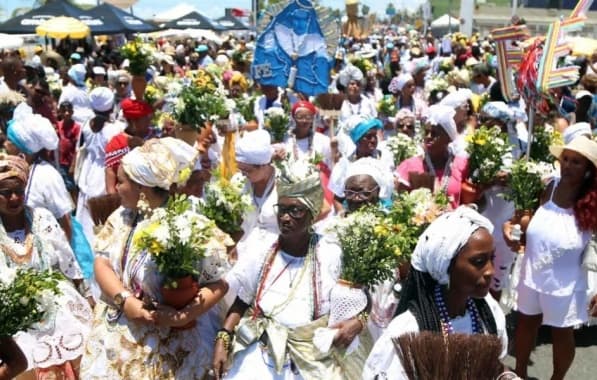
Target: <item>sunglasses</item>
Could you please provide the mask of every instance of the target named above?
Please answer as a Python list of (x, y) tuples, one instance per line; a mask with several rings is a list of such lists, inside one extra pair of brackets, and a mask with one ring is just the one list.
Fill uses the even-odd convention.
[(24, 195), (25, 191), (24, 189), (4, 189), (0, 190), (0, 196), (7, 198), (11, 198), (9, 197), (14, 194), (15, 195), (20, 196)]
[(307, 214), (308, 210), (307, 208), (295, 205), (287, 206), (277, 204), (273, 206), (273, 207), (276, 214), (280, 217), (287, 214), (294, 219), (301, 219)]
[(379, 188), (379, 186), (375, 186), (373, 189), (369, 190), (365, 190), (355, 191), (347, 189), (344, 190), (345, 198), (350, 199), (362, 199), (360, 200), (369, 199)]

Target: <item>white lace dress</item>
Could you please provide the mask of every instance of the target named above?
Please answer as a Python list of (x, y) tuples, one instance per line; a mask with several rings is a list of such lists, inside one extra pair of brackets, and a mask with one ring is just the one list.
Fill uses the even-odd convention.
[[(168, 327), (161, 327), (135, 323), (106, 303), (100, 301), (96, 307), (92, 331), (81, 364), (81, 379), (139, 379), (202, 379), (206, 372), (211, 366), (213, 343), (221, 322), (218, 308), (214, 307), (199, 317), (195, 327), (184, 330), (175, 330)], [(160, 290), (162, 279), (153, 260), (143, 252), (130, 251), (122, 266), (123, 257), (129, 244), (129, 234), (133, 234), (133, 217), (130, 211), (120, 207), (109, 217), (104, 227), (97, 236), (94, 247), (96, 254), (108, 258), (115, 272), (127, 288), (142, 292), (145, 296), (161, 302)], [(219, 280), (227, 269), (226, 249), (224, 245), (212, 248), (212, 254), (200, 262), (199, 286)]]
[[(56, 308), (54, 312), (43, 325), (41, 329), (16, 333), (15, 340), (28, 359), (28, 370), (35, 368), (45, 368), (63, 364), (68, 361), (76, 359), (81, 356), (91, 327), (92, 312), (88, 303), (77, 291), (70, 281), (66, 280), (59, 283), (61, 294), (56, 297)], [(10, 255), (9, 251), (24, 259), (28, 254), (25, 242), (26, 234), (24, 230), (18, 230), (7, 233), (0, 224), (0, 243), (3, 253), (0, 260), (0, 265), (6, 265), (10, 267), (27, 267), (43, 270), (51, 268), (60, 271), (69, 279), (82, 279), (82, 274), (72, 251), (62, 230), (51, 213), (47, 210), (42, 208), (35, 208), (27, 211), (31, 226), (32, 241), (31, 258), (20, 265)]]

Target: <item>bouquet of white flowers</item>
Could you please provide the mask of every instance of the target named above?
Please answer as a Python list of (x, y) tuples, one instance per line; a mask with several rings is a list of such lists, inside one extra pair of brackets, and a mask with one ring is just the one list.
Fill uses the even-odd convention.
[(55, 299), (60, 293), (58, 286), (59, 281), (63, 279), (61, 273), (49, 271), (40, 271), (32, 269), (14, 269), (0, 266), (0, 337), (10, 337), (21, 331), (43, 328), (44, 322), (54, 312), (56, 307)]
[(289, 118), (286, 112), (283, 108), (275, 107), (271, 107), (265, 111), (265, 117), (264, 124), (265, 128), (270, 134), (272, 138), (272, 142), (282, 142), (288, 130), (289, 126)]
[(210, 254), (209, 245), (214, 238), (223, 235), (217, 229), (215, 223), (192, 209), (191, 204), (185, 195), (178, 195), (170, 198), (166, 207), (150, 210), (151, 216), (144, 220), (133, 237), (133, 245), (135, 249), (140, 251), (145, 250), (153, 257), (158, 270), (165, 278), (164, 287), (169, 288), (178, 288), (178, 280), (190, 276), (197, 276), (201, 270), (200, 261)]
[(219, 170), (213, 172), (214, 178), (211, 182), (207, 184), (204, 190), (204, 200), (199, 207), (201, 213), (213, 221), (223, 231), (231, 235), (241, 231), (242, 218), (246, 212), (252, 209), (253, 205), (252, 199), (244, 190), (246, 182), (246, 178), (240, 174), (236, 174), (229, 180), (222, 176)]
[(386, 142), (387, 147), (393, 155), (395, 165), (397, 166), (403, 161), (414, 156), (418, 154), (418, 146), (415, 140), (406, 135), (402, 133), (398, 133), (398, 134), (389, 138)]

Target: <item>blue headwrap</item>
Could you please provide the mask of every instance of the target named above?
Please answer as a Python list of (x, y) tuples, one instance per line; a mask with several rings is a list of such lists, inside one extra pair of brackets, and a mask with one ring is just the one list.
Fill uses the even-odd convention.
[(371, 119), (363, 120), (350, 130), (349, 134), (353, 142), (356, 143), (371, 129), (382, 129), (383, 127), (382, 122), (376, 118)]
[(15, 121), (14, 119), (8, 122), (7, 127), (7, 137), (9, 141), (13, 144), (22, 152), (26, 154), (31, 154), (34, 153), (30, 151), (26, 146), (26, 145), (18, 135), (14, 127)]

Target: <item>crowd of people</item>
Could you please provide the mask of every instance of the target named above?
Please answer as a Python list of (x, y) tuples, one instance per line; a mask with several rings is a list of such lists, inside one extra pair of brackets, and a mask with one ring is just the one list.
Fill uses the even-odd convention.
[[(514, 369), (502, 368), (501, 375), (525, 377), (540, 325), (550, 326), (553, 335), (553, 380), (564, 379), (575, 358), (574, 330), (597, 316), (597, 280), (582, 264), (597, 230), (597, 143), (592, 139), (597, 120), (597, 55), (575, 58), (581, 78), (575, 86), (555, 89), (534, 116), (522, 97), (509, 102), (501, 92), (495, 43), (488, 37), (454, 34), (438, 39), (410, 28), (387, 26), (368, 39), (343, 37), (330, 66), (328, 97), (340, 100), (327, 110), (320, 98), (261, 83), (250, 76), (255, 41), (231, 37), (219, 45), (207, 40), (158, 38), (144, 41), (152, 50), (143, 99), (135, 95), (131, 65), (112, 41), (53, 53), (46, 49), (3, 51), (0, 58), (0, 140), (0, 266), (59, 270), (63, 275), (51, 329), (23, 331), (12, 337), (0, 337), (0, 378), (37, 379), (416, 379), (395, 346), (397, 338), (410, 333), (494, 335), (500, 339), (502, 360), (510, 349), (517, 361)], [(422, 188), (447, 196), (449, 210), (434, 220), (419, 238), (406, 273), (396, 268), (394, 278), (366, 291), (369, 305), (357, 315), (333, 326), (330, 352), (320, 352), (317, 330), (328, 325), (333, 286), (341, 277), (343, 251), (329, 225), (366, 206), (387, 211), (400, 194)], [(230, 132), (234, 138), (234, 169), (247, 181), (242, 194), (252, 200), (232, 244), (224, 233), (201, 262), (194, 298), (180, 310), (164, 304), (160, 290), (164, 279), (150, 254), (135, 248), (134, 236), (150, 210), (162, 209), (175, 194), (186, 194), (194, 205), (202, 203), (205, 187), (217, 178), (215, 172), (226, 159)], [(251, 100), (248, 113), (234, 108), (229, 116), (235, 131), (204, 127), (192, 146), (177, 135), (175, 83), (184, 83), (198, 71), (205, 71), (229, 100)], [(529, 131), (529, 119), (546, 135), (554, 167), (542, 179), (544, 187), (522, 240), (516, 235), (515, 204), (500, 194), (511, 190), (510, 167), (538, 142)], [(465, 195), (469, 178), (471, 136), (482, 127), (494, 127), (507, 136), (509, 162), (469, 200)], [(269, 110), (277, 108), (289, 121), (281, 141), (274, 139), (268, 120)], [(393, 146), (396, 137), (405, 138), (413, 149), (398, 159)], [(513, 344), (509, 342), (504, 311), (517, 313)], [(289, 162), (309, 168), (286, 173)], [(191, 176), (172, 175), (189, 169)], [(98, 218), (107, 208), (112, 214)]]

